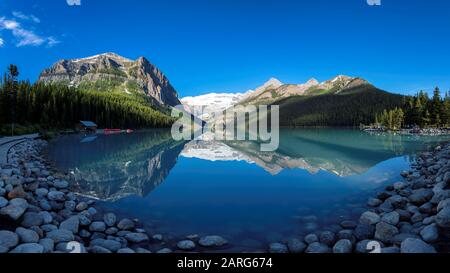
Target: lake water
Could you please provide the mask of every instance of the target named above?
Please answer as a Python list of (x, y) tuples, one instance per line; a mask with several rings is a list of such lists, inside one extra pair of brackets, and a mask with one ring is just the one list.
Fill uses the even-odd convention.
[(172, 140), (169, 130), (155, 130), (116, 135), (100, 135), (93, 137), (78, 135), (63, 136), (51, 142), (48, 153), (50, 158), (59, 169), (72, 173), (76, 179), (76, 188), (82, 194), (99, 199), (99, 204), (105, 211), (113, 211), (122, 216), (140, 219), (147, 228), (175, 240), (191, 234), (207, 235), (214, 234), (220, 235), (231, 241), (228, 250), (250, 251), (264, 249), (270, 243), (324, 229), (329, 229), (344, 220), (356, 219), (364, 209), (368, 196), (389, 183), (401, 180), (400, 171), (408, 169), (417, 153), (431, 148), (449, 137), (424, 137), (387, 134), (373, 135), (356, 130), (344, 129), (283, 129), (280, 133), (280, 148), (274, 152), (259, 152), (259, 146), (252, 142), (179, 142)]

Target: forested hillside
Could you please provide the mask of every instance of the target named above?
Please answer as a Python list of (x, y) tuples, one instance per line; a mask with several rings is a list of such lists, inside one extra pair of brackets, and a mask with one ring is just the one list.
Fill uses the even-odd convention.
[(382, 113), (384, 109), (393, 109), (397, 107), (403, 107), (405, 104), (405, 97), (401, 95), (393, 94), (380, 90), (371, 85), (367, 84), (348, 89), (338, 94), (327, 94), (311, 96), (294, 96), (274, 102), (273, 105), (280, 105), (280, 126), (358, 126), (361, 124), (367, 124), (372, 123), (376, 115)]
[(144, 128), (166, 127), (172, 125), (173, 119), (167, 115), (151, 107), (143, 96), (104, 92), (81, 90), (61, 85), (53, 85), (41, 83), (31, 84), (27, 81), (19, 81), (17, 67), (11, 65), (0, 83), (0, 126), (4, 128), (11, 124), (30, 125), (48, 129), (73, 128), (81, 120), (91, 120), (97, 123), (100, 127), (125, 128)]

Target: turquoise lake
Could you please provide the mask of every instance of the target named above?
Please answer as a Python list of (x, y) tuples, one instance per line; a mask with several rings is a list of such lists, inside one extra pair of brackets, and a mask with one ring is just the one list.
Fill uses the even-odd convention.
[(169, 130), (157, 130), (141, 131), (130, 134), (89, 136), (77, 135), (62, 136), (51, 142), (48, 151), (48, 156), (60, 170), (73, 174), (76, 181), (75, 189), (81, 194), (98, 199), (100, 207), (106, 211), (112, 211), (120, 215), (138, 219), (153, 232), (175, 239), (194, 234), (202, 235), (217, 234), (229, 240), (231, 250), (253, 251), (263, 249), (269, 243), (325, 229), (331, 229), (344, 220), (355, 220), (365, 209), (367, 198), (388, 184), (401, 180), (400, 171), (408, 169), (418, 153), (432, 148), (449, 137), (404, 136), (391, 134), (374, 134), (348, 129), (282, 129), (280, 133), (280, 148), (274, 152), (260, 152), (257, 144), (253, 142), (177, 142), (172, 139)]

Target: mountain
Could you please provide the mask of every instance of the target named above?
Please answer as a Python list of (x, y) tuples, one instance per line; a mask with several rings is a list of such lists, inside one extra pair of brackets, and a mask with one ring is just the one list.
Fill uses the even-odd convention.
[(43, 71), (39, 78), (39, 82), (48, 83), (62, 84), (78, 88), (83, 90), (117, 92), (127, 94), (134, 94), (146, 96), (152, 104), (166, 106), (174, 106), (180, 104), (176, 91), (167, 78), (157, 67), (152, 64), (145, 58), (141, 57), (134, 61), (118, 55), (114, 53), (105, 53), (90, 57), (78, 59), (66, 60), (60, 60), (51, 67)]
[[(280, 105), (280, 125), (285, 126), (357, 126), (362, 123), (367, 124), (372, 123), (375, 119), (376, 114), (382, 113), (384, 109), (391, 109), (404, 106), (404, 96), (390, 93), (377, 88), (362, 78), (339, 75), (331, 79), (321, 82), (313, 78), (304, 83), (298, 84), (285, 84), (273, 77), (261, 86), (244, 94), (212, 94), (185, 100), (190, 105), (194, 100), (196, 105), (221, 105), (215, 109), (221, 110), (226, 106), (230, 107), (236, 105)], [(214, 103), (207, 99), (210, 96), (214, 98)], [(234, 99), (225, 101), (223, 97)]]
[(221, 112), (238, 103), (244, 98), (244, 94), (238, 93), (209, 93), (209, 94), (192, 97), (185, 97), (181, 99), (182, 104), (190, 107), (194, 107), (199, 106), (203, 107), (203, 114), (198, 117), (206, 121), (210, 119), (212, 115), (212, 113)]
[(343, 75), (339, 75), (334, 78), (320, 83), (315, 79), (313, 78), (302, 84), (284, 84), (273, 78), (268, 81), (261, 87), (252, 92), (239, 103), (243, 105), (254, 104), (269, 104), (275, 101), (294, 96), (310, 96), (328, 94), (338, 94), (344, 90), (359, 86), (368, 85), (369, 83), (365, 80), (361, 78), (355, 78)]

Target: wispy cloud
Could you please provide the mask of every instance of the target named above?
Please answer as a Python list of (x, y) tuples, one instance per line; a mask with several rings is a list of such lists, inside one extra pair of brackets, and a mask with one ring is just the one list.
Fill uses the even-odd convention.
[[(15, 39), (16, 39), (15, 43), (17, 47), (32, 46), (37, 46), (46, 45), (47, 47), (51, 47), (55, 45), (61, 42), (53, 36), (47, 37), (42, 36), (38, 34), (34, 31), (23, 27), (21, 23), (17, 20), (28, 21), (34, 23), (38, 23), (40, 22), (39, 18), (38, 18), (33, 15), (26, 15), (20, 12), (13, 12), (14, 19), (9, 19), (5, 17), (0, 17), (0, 31), (6, 30), (11, 32)], [(0, 47), (6, 42), (2, 39)]]
[(4, 41), (1, 37), (0, 39), (0, 46), (1, 48), (4, 44)]
[(39, 23), (41, 22), (39, 18), (31, 14), (32, 15), (27, 15), (19, 11), (13, 11), (12, 13), (14, 17), (15, 17), (22, 20), (33, 21), (35, 23)]

